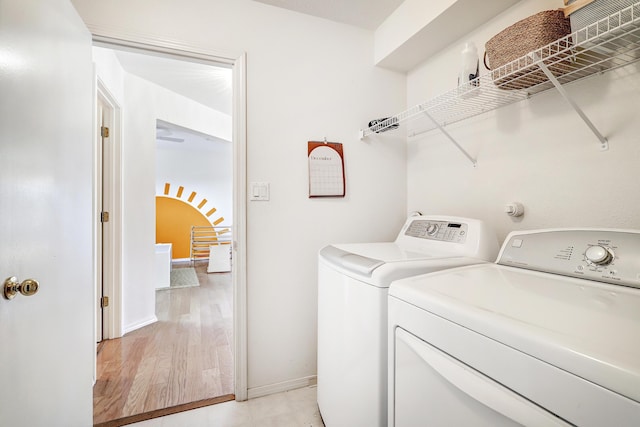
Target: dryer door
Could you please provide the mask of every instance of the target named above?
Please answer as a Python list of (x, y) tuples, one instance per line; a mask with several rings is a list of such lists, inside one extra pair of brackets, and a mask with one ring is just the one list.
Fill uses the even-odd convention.
[(566, 422), (513, 392), (490, 378), (425, 342), (401, 328), (395, 328), (395, 373), (394, 418), (390, 424), (396, 427), (414, 427), (427, 425), (431, 427), (469, 426), (480, 427), (523, 426), (539, 427), (552, 426), (571, 426)]

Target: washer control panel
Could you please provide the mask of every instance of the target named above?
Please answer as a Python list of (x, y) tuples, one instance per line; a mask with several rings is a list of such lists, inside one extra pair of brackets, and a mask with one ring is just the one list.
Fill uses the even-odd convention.
[(460, 222), (450, 222), (446, 221), (424, 220), (417, 219), (412, 221), (406, 229), (404, 235), (410, 237), (458, 243), (463, 243), (466, 241), (468, 230), (468, 225)]
[(522, 268), (629, 286), (640, 287), (640, 231), (604, 229), (557, 229), (525, 232), (513, 232), (507, 238), (499, 254), (497, 263)]

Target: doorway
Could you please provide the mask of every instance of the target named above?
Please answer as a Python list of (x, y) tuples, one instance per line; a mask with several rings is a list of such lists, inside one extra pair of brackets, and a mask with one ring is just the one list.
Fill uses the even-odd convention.
[[(231, 60), (225, 65), (232, 68), (234, 77), (233, 82), (233, 121), (230, 126), (233, 136), (233, 212), (231, 216), (234, 224), (233, 249), (234, 264), (232, 277), (230, 279), (233, 296), (233, 324), (234, 336), (232, 345), (233, 351), (233, 378), (235, 397), (237, 401), (246, 399), (246, 354), (245, 289), (244, 259), (246, 251), (244, 246), (245, 212), (245, 168), (244, 164), (246, 139), (244, 90), (245, 86), (244, 77), (244, 54), (239, 57)], [(148, 50), (148, 44), (144, 53), (150, 56), (155, 56), (159, 55), (165, 57), (179, 53), (179, 59), (187, 61), (191, 60), (213, 66), (218, 63), (202, 53), (194, 54), (159, 46), (156, 50)], [(124, 43), (120, 40), (115, 43), (113, 39), (99, 41), (94, 37), (96, 46), (118, 49), (130, 50), (135, 43), (131, 42)], [(152, 330), (155, 324), (153, 323), (143, 327)], [(131, 353), (135, 356), (136, 350), (131, 347)], [(122, 185), (126, 188), (128, 182), (124, 181)], [(128, 142), (123, 138), (123, 145)], [(139, 332), (138, 335), (145, 335)]]

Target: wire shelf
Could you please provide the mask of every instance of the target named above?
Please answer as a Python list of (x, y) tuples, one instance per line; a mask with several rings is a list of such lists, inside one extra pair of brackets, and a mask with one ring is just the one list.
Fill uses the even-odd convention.
[(545, 66), (553, 75), (559, 84), (563, 85), (589, 76), (618, 68), (640, 60), (640, 1), (624, 9), (492, 71), (487, 72), (471, 82), (426, 101), (361, 131), (361, 138), (397, 127), (399, 123), (425, 116), (430, 118), (431, 123), (420, 129), (409, 133), (411, 137), (494, 110), (501, 107), (523, 100), (554, 87), (544, 71)]

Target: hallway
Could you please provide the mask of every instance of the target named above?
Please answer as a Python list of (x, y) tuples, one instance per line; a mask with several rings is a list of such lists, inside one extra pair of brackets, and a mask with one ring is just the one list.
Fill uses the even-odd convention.
[(99, 349), (97, 361), (97, 381), (94, 387), (94, 425), (122, 425), (122, 423), (106, 423), (110, 421), (135, 416), (129, 421), (137, 421), (151, 417), (137, 415), (183, 405), (179, 410), (197, 407), (232, 399), (234, 390), (233, 381), (232, 330), (232, 286), (231, 273), (206, 273), (207, 263), (195, 266), (200, 286), (156, 291), (156, 312), (158, 322), (127, 334), (122, 338), (104, 341)]

